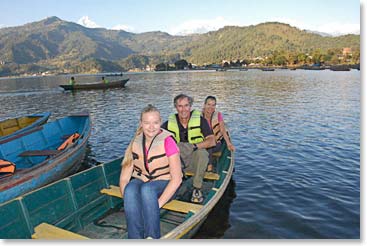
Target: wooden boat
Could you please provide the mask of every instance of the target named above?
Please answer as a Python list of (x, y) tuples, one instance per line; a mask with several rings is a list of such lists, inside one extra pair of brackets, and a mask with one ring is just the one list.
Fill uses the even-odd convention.
[(312, 66), (314, 65), (310, 66), (305, 65), (301, 67), (300, 68), (300, 69), (309, 70), (324, 70), (327, 69), (323, 66)]
[(107, 74), (104, 76), (121, 76), (122, 78), (123, 74), (122, 72), (120, 73), (115, 73)]
[[(118, 185), (122, 158), (99, 165), (65, 178), (0, 205), (0, 238), (11, 238), (58, 239), (125, 239), (127, 235), (126, 223), (122, 200)], [(234, 167), (234, 160), (233, 153), (223, 144), (221, 154), (216, 163), (217, 173), (206, 173), (202, 190), (205, 198), (203, 204), (194, 204), (189, 202), (191, 197), (192, 173), (186, 173), (187, 177), (181, 186), (176, 198), (165, 205), (160, 211), (162, 239), (170, 239), (189, 238), (193, 237), (210, 212), (220, 199), (225, 191), (230, 181)]]
[(261, 68), (262, 71), (275, 71), (275, 69), (274, 68), (270, 68), (266, 67), (267, 68)]
[(43, 112), (45, 113), (34, 114), (8, 119), (1, 121), (0, 122), (0, 141), (7, 139), (9, 139), (33, 129), (34, 128), (43, 124), (46, 123), (51, 114), (50, 112)]
[(331, 66), (330, 69), (332, 71), (349, 71), (351, 70), (350, 67), (341, 65), (339, 66)]
[(119, 88), (125, 87), (125, 86), (129, 79), (122, 79), (124, 80), (119, 80), (106, 83), (101, 82), (93, 83), (82, 84), (68, 85), (59, 85), (65, 90), (81, 90), (100, 89)]
[[(0, 203), (4, 202), (66, 176), (77, 171), (85, 154), (87, 141), (90, 135), (91, 127), (89, 114), (81, 114), (65, 117), (43, 125), (31, 131), (18, 136), (13, 139), (7, 139), (0, 142), (0, 159), (12, 162), (16, 165), (16, 169), (14, 173), (10, 174), (0, 175)], [(75, 141), (63, 149), (59, 148), (66, 140), (70, 141), (69, 136), (77, 132), (80, 136)]]

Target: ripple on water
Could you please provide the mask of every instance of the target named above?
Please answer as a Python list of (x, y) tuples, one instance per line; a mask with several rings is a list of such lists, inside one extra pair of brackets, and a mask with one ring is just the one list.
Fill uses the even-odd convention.
[[(226, 227), (222, 233), (201, 231), (198, 236), (202, 238), (211, 235), (226, 238), (360, 238), (360, 73), (354, 70), (347, 73), (333, 73), (329, 71), (284, 71), (280, 70), (270, 73), (254, 70), (244, 72), (229, 72), (225, 73), (209, 72), (192, 73), (182, 72), (127, 74), (130, 79), (126, 88), (101, 91), (82, 91), (74, 93), (66, 93), (58, 91), (58, 85), (65, 82), (66, 77), (45, 79), (38, 81), (0, 81), (0, 98), (2, 99), (0, 117), (5, 117), (44, 111), (52, 111), (51, 120), (82, 111), (89, 111), (92, 119), (92, 135), (89, 141), (87, 161), (98, 163), (110, 160), (122, 156), (138, 124), (141, 109), (149, 103), (159, 107), (163, 121), (174, 111), (173, 102), (174, 95), (185, 93), (194, 97), (194, 108), (201, 109), (203, 101), (207, 95), (216, 95), (218, 110), (222, 112), (236, 148), (235, 157), (235, 172), (233, 176), (235, 197), (227, 198), (228, 206), (221, 208), (221, 213), (213, 216), (225, 220)], [(41, 91), (32, 91), (36, 87)], [(207, 223), (218, 223), (214, 220)]]

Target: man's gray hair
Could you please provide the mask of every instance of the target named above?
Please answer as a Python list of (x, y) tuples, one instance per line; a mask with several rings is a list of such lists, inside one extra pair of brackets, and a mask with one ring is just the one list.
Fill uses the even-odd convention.
[(177, 102), (177, 101), (182, 99), (187, 98), (191, 107), (193, 104), (193, 100), (194, 102), (193, 98), (185, 94), (181, 94), (177, 95), (174, 99), (174, 105), (176, 108)]

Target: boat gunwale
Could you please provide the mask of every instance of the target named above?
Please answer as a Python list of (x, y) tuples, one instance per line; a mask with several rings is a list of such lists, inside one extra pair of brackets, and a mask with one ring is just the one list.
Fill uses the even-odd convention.
[[(181, 224), (172, 230), (161, 237), (160, 239), (180, 239), (185, 235), (193, 228), (201, 222), (210, 212), (222, 197), (232, 177), (233, 172), (234, 168), (234, 153), (232, 150), (230, 155), (231, 161), (228, 170), (223, 170), (221, 175), (225, 175), (225, 178), (215, 194), (204, 206), (198, 213), (194, 214), (189, 218)], [(228, 158), (229, 154), (227, 157)]]

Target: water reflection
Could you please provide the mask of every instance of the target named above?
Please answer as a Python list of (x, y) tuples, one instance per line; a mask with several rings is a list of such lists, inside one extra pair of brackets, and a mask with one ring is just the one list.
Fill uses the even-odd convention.
[(207, 239), (222, 238), (224, 234), (231, 226), (229, 220), (230, 208), (233, 201), (236, 197), (235, 188), (236, 185), (234, 179), (231, 179), (225, 192), (220, 200), (209, 214), (207, 218), (193, 238), (196, 239)]

